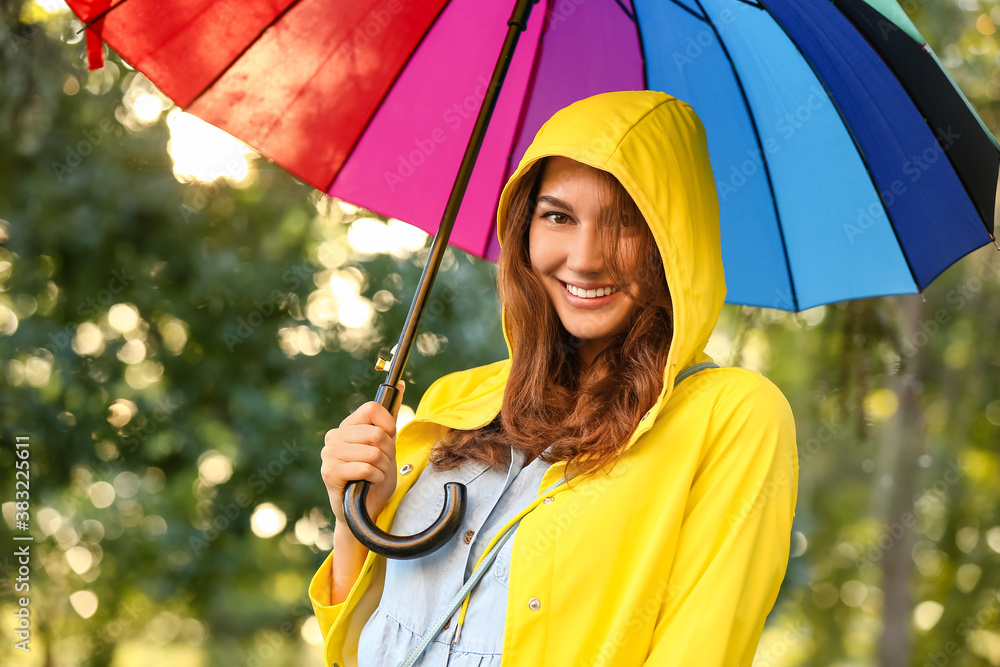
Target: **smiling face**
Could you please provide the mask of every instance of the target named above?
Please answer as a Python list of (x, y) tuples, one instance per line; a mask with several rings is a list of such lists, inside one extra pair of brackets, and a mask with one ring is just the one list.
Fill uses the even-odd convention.
[(532, 268), (548, 295), (565, 329), (580, 342), (579, 354), (587, 366), (628, 324), (636, 304), (612, 279), (605, 261), (605, 252), (616, 252), (627, 275), (635, 275), (634, 227), (621, 229), (618, 248), (605, 249), (600, 226), (612, 218), (612, 193), (606, 181), (598, 170), (565, 157), (552, 157), (547, 160), (541, 177), (535, 209), (531, 219), (529, 234), (529, 255)]

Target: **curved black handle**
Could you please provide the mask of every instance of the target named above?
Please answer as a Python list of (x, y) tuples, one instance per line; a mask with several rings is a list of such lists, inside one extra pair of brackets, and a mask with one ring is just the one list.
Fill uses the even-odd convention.
[[(444, 506), (440, 514), (430, 527), (412, 536), (394, 536), (378, 528), (366, 512), (366, 500), (371, 484), (368, 480), (350, 481), (345, 487), (344, 506), (345, 519), (358, 540), (370, 550), (389, 558), (405, 560), (418, 558), (430, 554), (442, 547), (456, 532), (460, 526), (466, 510), (467, 492), (465, 484), (451, 482), (444, 485), (445, 497)], [(364, 530), (355, 530), (356, 525), (364, 526)]]
[[(456, 533), (464, 517), (466, 509), (467, 491), (464, 484), (452, 482), (444, 486), (445, 498), (444, 505), (440, 514), (430, 527), (414, 535), (408, 536), (394, 536), (384, 531), (373, 522), (367, 511), (367, 496), (372, 483), (366, 480), (352, 480), (345, 485), (343, 504), (345, 521), (357, 540), (371, 551), (389, 558), (405, 560), (418, 558), (438, 550)], [(396, 387), (381, 383), (377, 392), (375, 400), (388, 410), (395, 418), (400, 402), (400, 392)]]

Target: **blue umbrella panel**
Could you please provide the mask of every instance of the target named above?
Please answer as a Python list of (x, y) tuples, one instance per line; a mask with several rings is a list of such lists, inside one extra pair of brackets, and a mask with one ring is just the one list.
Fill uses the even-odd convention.
[(663, 90), (689, 102), (705, 123), (718, 189), (729, 302), (798, 311), (841, 300), (921, 291), (957, 259), (992, 241), (1000, 163), (1000, 147), (900, 7), (891, 1), (847, 0), (837, 5), (825, 0), (674, 0), (666, 2), (636, 0), (633, 13), (639, 28), (649, 88)]

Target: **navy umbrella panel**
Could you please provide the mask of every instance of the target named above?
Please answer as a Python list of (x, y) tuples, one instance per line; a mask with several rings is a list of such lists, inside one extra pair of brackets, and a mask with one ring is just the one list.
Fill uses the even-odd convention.
[(1000, 148), (901, 11), (891, 20), (861, 0), (850, 0), (839, 7), (826, 0), (713, 0), (635, 1), (635, 8), (646, 58), (649, 87), (667, 91), (691, 103), (705, 123), (719, 194), (728, 302), (796, 310), (846, 299), (921, 291), (952, 262), (991, 241), (1000, 159)]

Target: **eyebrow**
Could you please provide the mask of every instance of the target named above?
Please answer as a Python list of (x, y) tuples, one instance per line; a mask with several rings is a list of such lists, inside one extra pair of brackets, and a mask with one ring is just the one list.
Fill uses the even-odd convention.
[(570, 211), (574, 210), (568, 203), (556, 197), (549, 195), (543, 195), (538, 198), (536, 204), (540, 204), (544, 203)]

